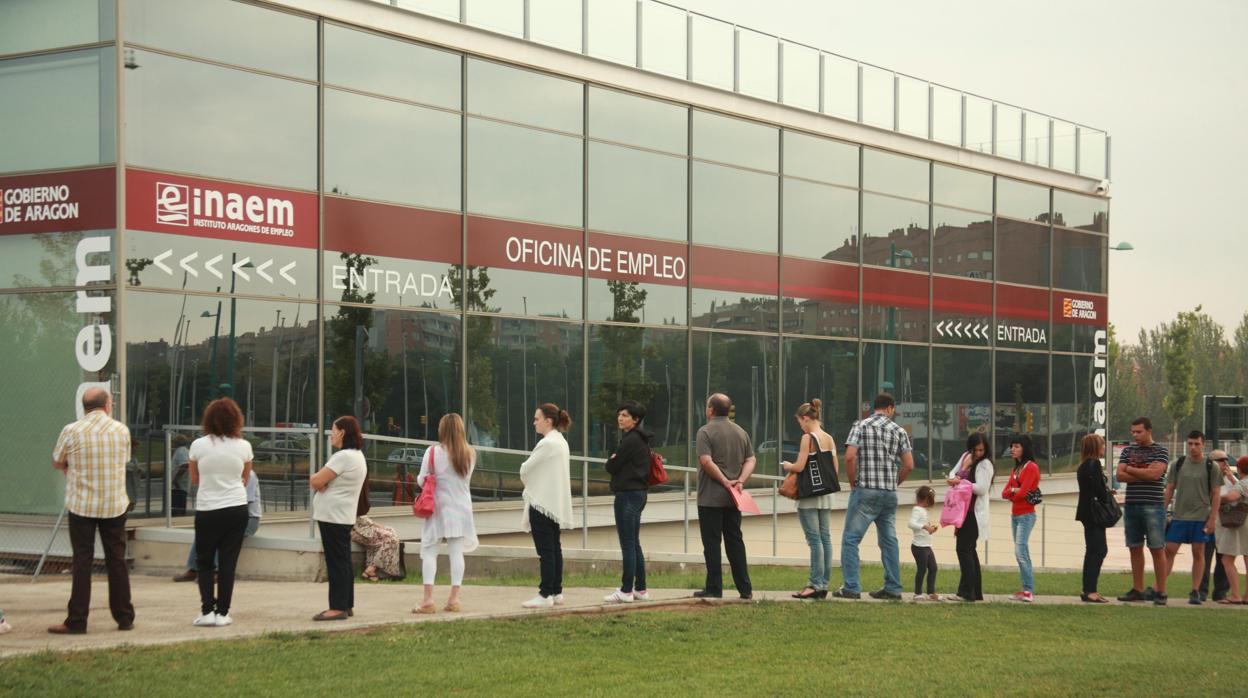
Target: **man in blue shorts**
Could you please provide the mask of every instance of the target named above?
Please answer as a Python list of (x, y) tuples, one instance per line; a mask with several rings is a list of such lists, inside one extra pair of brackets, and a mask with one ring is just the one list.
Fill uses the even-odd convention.
[(1198, 430), (1192, 430), (1186, 440), (1186, 455), (1179, 458), (1171, 465), (1166, 478), (1165, 500), (1167, 507), (1173, 505), (1173, 517), (1166, 535), (1166, 550), (1168, 566), (1172, 567), (1179, 548), (1185, 544), (1190, 544), (1193, 558), (1192, 571), (1192, 590), (1189, 595), (1189, 604), (1198, 605), (1202, 603), (1199, 590), (1206, 569), (1204, 552), (1206, 545), (1214, 545), (1213, 531), (1216, 525), (1216, 515), (1220, 502), (1221, 474), (1204, 454), (1204, 434)]
[(1152, 599), (1156, 605), (1165, 605), (1167, 600), (1165, 583), (1168, 572), (1168, 563), (1165, 551), (1165, 475), (1169, 461), (1168, 451), (1161, 445), (1153, 441), (1151, 421), (1146, 417), (1139, 417), (1131, 423), (1131, 432), (1134, 443), (1123, 450), (1116, 471), (1118, 480), (1126, 484), (1126, 501), (1123, 518), (1126, 544), (1129, 549), (1133, 579), (1133, 588), (1117, 600), (1127, 602), (1144, 601), (1148, 599), (1144, 592), (1144, 549), (1146, 542), (1153, 560), (1155, 590)]

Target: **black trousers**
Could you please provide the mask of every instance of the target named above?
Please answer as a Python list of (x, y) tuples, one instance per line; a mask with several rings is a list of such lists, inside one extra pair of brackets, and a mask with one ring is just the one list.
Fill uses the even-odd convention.
[(89, 612), (95, 537), (98, 530), (105, 558), (107, 572), (110, 610), (115, 621), (121, 626), (127, 626), (134, 622), (135, 612), (132, 604), (125, 553), (125, 515), (104, 519), (84, 517), (68, 511), (68, 528), (72, 551), (72, 586), (65, 625), (74, 630), (86, 630)]
[(753, 594), (748, 571), (747, 557), (741, 529), (741, 512), (735, 507), (710, 507), (698, 506), (699, 524), (704, 551), (706, 573), (705, 592), (722, 594), (723, 586), (721, 554), (720, 550), (721, 540), (729, 562), (734, 583), (739, 594), (743, 596)]
[(926, 575), (926, 594), (935, 594), (935, 583), (937, 572), (937, 562), (932, 547), (917, 546), (912, 544), (911, 549), (917, 568), (914, 587), (916, 596), (922, 594), (923, 583)]
[[(201, 599), (201, 614), (213, 613), (228, 615), (231, 605), (237, 562), (241, 549), (248, 520), (248, 505), (243, 505), (205, 511), (197, 510), (195, 514), (195, 541), (197, 561), (197, 569), (204, 570), (197, 578)], [(212, 570), (214, 559), (219, 560), (215, 598), (213, 575), (208, 571)]]
[(563, 593), (563, 558), (561, 544), (561, 533), (558, 523), (535, 509), (529, 508), (529, 519), (532, 538), (539, 557), (540, 575), (539, 593), (543, 597), (549, 597)]
[(1085, 553), (1082, 570), (1082, 590), (1084, 594), (1098, 593), (1098, 582), (1102, 564), (1108, 552), (1105, 528), (1084, 522)]
[(328, 593), (329, 609), (346, 612), (354, 608), (354, 579), (351, 554), (351, 524), (341, 524), (318, 521), (319, 530), (322, 537), (329, 589)]
[(960, 577), (957, 595), (968, 600), (983, 600), (981, 571), (980, 562), (977, 555), (978, 524), (974, 511), (969, 511), (962, 527), (956, 530), (955, 536), (956, 544), (956, 550), (960, 571)]
[(1208, 595), (1210, 575), (1213, 575), (1214, 585), (1212, 598), (1217, 601), (1225, 598), (1230, 589), (1230, 583), (1227, 577), (1222, 561), (1225, 556), (1216, 552), (1216, 545), (1212, 542), (1205, 544), (1206, 571), (1200, 586), (1200, 591)]

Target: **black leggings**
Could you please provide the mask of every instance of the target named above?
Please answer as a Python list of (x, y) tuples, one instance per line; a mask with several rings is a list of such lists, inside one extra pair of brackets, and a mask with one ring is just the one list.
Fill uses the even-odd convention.
[(976, 548), (979, 530), (976, 517), (973, 509), (969, 511), (962, 527), (957, 529), (955, 535), (956, 549), (960, 570), (960, 578), (957, 595), (964, 599), (976, 601), (983, 600), (981, 570)]
[(926, 574), (926, 594), (935, 594), (935, 583), (937, 572), (937, 564), (934, 552), (931, 547), (927, 547), (912, 545), (911, 549), (917, 568), (915, 580), (915, 596), (922, 594), (923, 582)]
[[(197, 578), (201, 599), (201, 614), (215, 613), (227, 616), (231, 605), (237, 561), (240, 553), (248, 520), (248, 504), (206, 511), (200, 510), (195, 512), (195, 537), (198, 569), (203, 571)], [(217, 590), (214, 599), (214, 584), (212, 572), (214, 557), (219, 560)]]
[(1101, 570), (1102, 564), (1108, 552), (1105, 528), (1084, 522), (1085, 554), (1082, 569), (1082, 590), (1084, 594), (1090, 594), (1097, 593), (1098, 581)]

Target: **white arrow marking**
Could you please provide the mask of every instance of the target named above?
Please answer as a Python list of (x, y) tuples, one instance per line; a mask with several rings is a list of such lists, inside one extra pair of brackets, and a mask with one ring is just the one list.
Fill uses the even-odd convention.
[(960, 322), (955, 326), (954, 331), (958, 337), (963, 337), (962, 329), (964, 323)]
[(241, 267), (249, 263), (250, 259), (249, 257), (244, 257), (243, 259), (239, 260), (232, 265), (231, 268), (234, 274), (241, 276), (246, 281), (250, 281), (249, 275), (243, 271)]
[(217, 278), (222, 280), (223, 276), (221, 272), (214, 268), (214, 265), (221, 261), (224, 255), (218, 254), (204, 264), (204, 269), (213, 274)]
[(292, 269), (296, 266), (296, 262), (293, 261), (279, 269), (279, 274), (294, 286), (296, 284), (296, 280), (288, 274), (288, 271)]
[(273, 277), (266, 273), (265, 269), (273, 264), (273, 260), (270, 259), (255, 268), (256, 273), (270, 283), (273, 283)]
[(944, 334), (944, 321), (940, 321), (936, 326), (938, 332), (942, 337)]
[(988, 328), (988, 324), (981, 324), (979, 327), (980, 334), (982, 339), (987, 340), (989, 339), (987, 332)]
[(191, 254), (184, 257), (179, 261), (179, 266), (194, 277), (198, 277), (198, 271), (189, 266), (188, 262), (195, 260), (198, 256), (198, 252), (192, 252)]
[(167, 274), (172, 275), (173, 271), (170, 267), (163, 263), (163, 261), (172, 255), (172, 250), (170, 249), (158, 255), (153, 259), (153, 263)]

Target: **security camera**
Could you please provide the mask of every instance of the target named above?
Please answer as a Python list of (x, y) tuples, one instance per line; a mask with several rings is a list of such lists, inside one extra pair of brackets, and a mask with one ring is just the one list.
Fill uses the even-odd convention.
[(1107, 195), (1109, 190), (1110, 182), (1106, 179), (1102, 179), (1097, 185), (1095, 189), (1095, 193), (1099, 195)]

